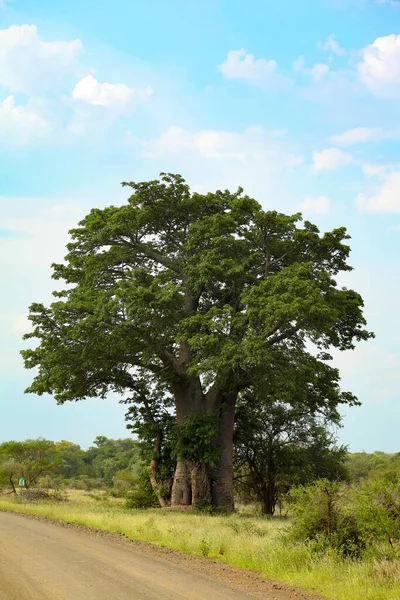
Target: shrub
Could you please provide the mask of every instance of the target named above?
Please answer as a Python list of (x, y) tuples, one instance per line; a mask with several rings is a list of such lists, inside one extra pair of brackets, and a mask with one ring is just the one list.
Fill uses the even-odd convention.
[(85, 475), (81, 475), (75, 482), (74, 487), (75, 489), (88, 491), (100, 489), (105, 489), (104, 483), (102, 479), (96, 478), (92, 478)]
[(23, 492), (23, 501), (28, 502), (39, 502), (45, 500), (49, 500), (50, 496), (49, 492), (43, 489), (25, 489)]
[(117, 471), (113, 478), (113, 482), (114, 486), (112, 489), (112, 495), (115, 497), (122, 497), (126, 495), (126, 493), (134, 487), (137, 481), (137, 477), (128, 469)]
[(395, 471), (385, 473), (380, 479), (365, 481), (356, 493), (356, 505), (358, 518), (365, 536), (372, 542), (378, 541), (385, 544), (389, 548), (390, 552), (398, 556), (400, 555), (400, 474)]
[(151, 486), (148, 473), (147, 471), (143, 471), (138, 478), (138, 482), (135, 488), (127, 492), (126, 497), (126, 508), (133, 509), (144, 509), (148, 508), (159, 507), (159, 502)]
[(61, 489), (53, 489), (55, 490), (45, 489), (30, 488), (24, 490), (22, 497), (24, 502), (32, 503), (37, 502), (42, 502), (48, 500), (62, 502), (67, 500), (67, 496), (65, 491)]
[(291, 535), (294, 539), (310, 542), (316, 551), (324, 551), (331, 547), (340, 555), (344, 557), (360, 558), (367, 546), (367, 537), (354, 512), (349, 488), (338, 482), (331, 482), (321, 479), (308, 486), (303, 486), (293, 490), (290, 497), (291, 509), (295, 517)]

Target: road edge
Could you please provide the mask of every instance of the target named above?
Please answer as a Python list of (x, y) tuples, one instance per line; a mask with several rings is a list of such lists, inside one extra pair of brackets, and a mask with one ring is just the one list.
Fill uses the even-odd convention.
[(314, 600), (327, 600), (327, 598), (304, 588), (294, 587), (275, 580), (267, 579), (257, 572), (247, 569), (235, 567), (213, 557), (204, 557), (194, 554), (188, 554), (160, 545), (132, 538), (122, 533), (112, 532), (90, 526), (77, 524), (66, 520), (52, 518), (16, 510), (0, 508), (0, 513), (6, 513), (20, 516), (20, 517), (48, 523), (53, 525), (104, 538), (113, 543), (126, 546), (149, 556), (160, 558), (179, 565), (194, 568), (199, 572), (216, 578), (225, 583), (234, 584), (245, 592), (253, 594), (255, 598), (265, 599), (266, 592), (271, 592), (273, 600), (287, 600), (291, 599)]

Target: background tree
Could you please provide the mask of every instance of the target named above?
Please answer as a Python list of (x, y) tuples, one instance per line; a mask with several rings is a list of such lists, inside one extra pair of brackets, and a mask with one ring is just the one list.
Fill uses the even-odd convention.
[(380, 451), (376, 451), (372, 453), (361, 452), (348, 454), (346, 463), (352, 481), (357, 482), (364, 479), (380, 479), (393, 472), (398, 474), (400, 477), (400, 452), (391, 454), (385, 453)]
[(87, 467), (87, 474), (95, 478), (102, 479), (107, 487), (112, 487), (114, 477), (119, 470), (132, 469), (139, 459), (138, 441), (130, 438), (114, 440), (103, 436), (99, 436), (94, 440), (94, 444), (84, 453), (83, 460)]
[(176, 467), (176, 461), (173, 442), (176, 418), (173, 412), (173, 398), (164, 383), (154, 379), (150, 380), (143, 375), (141, 379), (138, 375), (135, 387), (130, 397), (122, 401), (130, 406), (125, 416), (128, 423), (127, 428), (132, 430), (139, 438), (139, 455), (149, 469), (149, 479), (154, 493), (161, 507), (165, 507), (170, 503), (174, 472)]
[(84, 460), (85, 453), (79, 445), (68, 441), (62, 440), (62, 441), (55, 443), (55, 449), (61, 460), (59, 465), (55, 468), (55, 476), (61, 477), (63, 479), (75, 479), (86, 473), (86, 466)]
[(6, 459), (5, 460), (3, 456), (0, 460), (0, 489), (10, 488), (10, 494), (14, 494), (14, 496), (17, 496), (16, 484), (18, 475), (20, 471), (20, 467), (16, 462), (11, 459)]
[(27, 440), (22, 442), (14, 441), (5, 442), (0, 445), (0, 458), (1, 464), (8, 474), (10, 483), (14, 492), (17, 477), (26, 477), (26, 487), (29, 488), (38, 481), (39, 477), (50, 473), (54, 473), (56, 467), (60, 465), (61, 460), (56, 450), (54, 442), (43, 439)]
[(349, 237), (343, 227), (321, 235), (316, 226), (296, 215), (288, 216), (272, 211), (265, 212), (257, 202), (244, 195), (241, 190), (203, 194), (191, 193), (181, 176), (162, 174), (161, 180), (139, 183), (125, 183), (133, 192), (126, 205), (93, 210), (71, 233), (73, 239), (64, 263), (54, 265), (54, 278), (64, 280), (67, 288), (54, 294), (58, 299), (47, 308), (41, 304), (32, 304), (29, 315), (35, 329), (26, 337), (39, 339), (38, 348), (23, 351), (25, 366), (39, 370), (27, 392), (54, 394), (59, 403), (98, 396), (103, 397), (110, 391), (126, 394), (134, 389), (143, 372), (168, 386), (174, 400), (177, 422), (182, 427), (188, 419), (214, 414), (216, 434), (213, 443), (219, 450), (218, 461), (212, 465), (178, 460), (172, 493), (172, 504), (190, 503), (196, 473), (196, 503), (233, 508), (232, 471), (233, 431), (236, 403), (240, 391), (252, 385), (252, 371), (271, 364), (278, 347), (289, 345), (302, 348), (308, 339), (323, 350), (332, 345), (342, 350), (354, 347), (354, 341), (369, 338), (362, 313), (363, 299), (354, 291), (337, 287), (335, 275), (352, 268), (346, 263), (350, 250), (345, 242)]
[(279, 497), (288, 492), (291, 487), (320, 478), (336, 480), (345, 477), (346, 471), (344, 464), (347, 452), (345, 447), (335, 447), (335, 436), (329, 430), (340, 423), (339, 404), (355, 405), (357, 401), (353, 394), (340, 391), (338, 370), (306, 352), (288, 348), (284, 353), (281, 349), (273, 364), (273, 369), (261, 373), (257, 384), (242, 394), (239, 400), (236, 420), (234, 440), (236, 487), (245, 491), (260, 503), (264, 514), (273, 515)]

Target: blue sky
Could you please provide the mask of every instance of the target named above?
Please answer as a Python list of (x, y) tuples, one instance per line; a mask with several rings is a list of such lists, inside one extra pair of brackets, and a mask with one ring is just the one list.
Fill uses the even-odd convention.
[(324, 230), (345, 225), (351, 235), (353, 271), (340, 281), (363, 294), (369, 328), (376, 333), (376, 339), (358, 346), (354, 352), (335, 353), (335, 364), (341, 369), (343, 386), (358, 395), (363, 407), (347, 410), (339, 438), (353, 450), (399, 452), (400, 394), (399, 301), (400, 287), (400, 1), (390, 0), (259, 0), (205, 0), (201, 2), (150, 0), (146, 2), (75, 0), (0, 0), (0, 271), (3, 284), (0, 299), (0, 440), (42, 436), (89, 445), (96, 435), (127, 436), (123, 420), (124, 409), (114, 397), (104, 401), (93, 400), (57, 407), (53, 399), (23, 395), (32, 374), (23, 370), (19, 352), (29, 304), (34, 301), (50, 302), (52, 288), (50, 264), (62, 259), (69, 229), (93, 207), (122, 203), (126, 195), (119, 182), (155, 178), (161, 170), (182, 173), (195, 191), (242, 187), (266, 208), (289, 212), (300, 211)]

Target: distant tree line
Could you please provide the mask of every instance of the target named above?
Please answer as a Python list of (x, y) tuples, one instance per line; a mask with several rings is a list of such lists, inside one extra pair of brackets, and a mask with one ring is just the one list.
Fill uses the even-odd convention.
[[(234, 477), (236, 498), (239, 502), (258, 504), (262, 513), (271, 515), (286, 502), (293, 488), (323, 479), (334, 482), (359, 482), (365, 480), (378, 480), (394, 473), (400, 476), (400, 454), (372, 453), (348, 453), (345, 447), (336, 445), (334, 434), (303, 410), (277, 405), (267, 413), (263, 404), (251, 413), (239, 409), (235, 432)], [(99, 435), (87, 450), (69, 441), (55, 442), (43, 439), (5, 442), (0, 445), (0, 486), (4, 493), (17, 495), (18, 477), (25, 477), (27, 488), (73, 488), (85, 490), (102, 489), (116, 496), (127, 498), (130, 506), (139, 508), (169, 504), (176, 461), (173, 448), (184, 440), (174, 440), (173, 434), (165, 428), (163, 450), (157, 457), (157, 470), (154, 464), (155, 456), (153, 444), (157, 437), (149, 428), (142, 431), (142, 439), (111, 439)], [(153, 479), (158, 476), (159, 487), (155, 488)]]
[(89, 490), (95, 488), (112, 488), (119, 485), (126, 488), (128, 483), (133, 483), (135, 478), (143, 468), (139, 453), (138, 442), (131, 438), (114, 440), (99, 435), (95, 440), (93, 445), (84, 451), (79, 445), (68, 441), (55, 442), (43, 439), (5, 442), (0, 445), (0, 485), (15, 495), (19, 477), (25, 477), (27, 489), (37, 486), (64, 486)]

